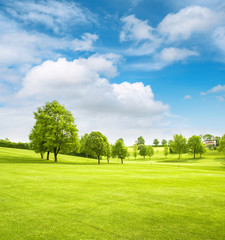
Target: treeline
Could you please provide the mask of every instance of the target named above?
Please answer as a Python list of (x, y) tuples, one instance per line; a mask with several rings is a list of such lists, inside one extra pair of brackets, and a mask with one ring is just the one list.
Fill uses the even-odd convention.
[(6, 138), (5, 140), (1, 139), (0, 140), (0, 147), (16, 148), (21, 149), (31, 149), (31, 147), (29, 143), (17, 142), (12, 142), (8, 139)]
[[(98, 165), (103, 156), (106, 157), (108, 162), (110, 158), (120, 158), (122, 164), (126, 157), (129, 157), (128, 147), (127, 149), (122, 138), (118, 139), (114, 145), (110, 145), (107, 138), (102, 133), (95, 131), (88, 134), (87, 133), (79, 139), (78, 135), (78, 131), (71, 112), (67, 110), (56, 101), (52, 102), (48, 102), (42, 107), (38, 108), (37, 112), (34, 112), (34, 117), (36, 121), (29, 136), (30, 144), (26, 143), (14, 143), (9, 141), (8, 139), (4, 140), (0, 140), (0, 146), (27, 149), (31, 149), (40, 154), (43, 159), (45, 154), (48, 161), (50, 153), (54, 154), (55, 163), (57, 160), (58, 153), (68, 154), (94, 158), (98, 159)], [(214, 137), (209, 134), (202, 136), (191, 136), (188, 140), (181, 135), (175, 134), (173, 139), (167, 142), (164, 138), (161, 143), (164, 148), (164, 154), (166, 158), (169, 153), (177, 153), (180, 159), (183, 153), (193, 154), (194, 159), (198, 153), (200, 158), (206, 151), (206, 145), (203, 144), (204, 141), (210, 143), (215, 140), (219, 152), (225, 154), (225, 134), (221, 139), (218, 137)], [(138, 138), (133, 147), (133, 156), (136, 158), (138, 154), (144, 157), (149, 156), (150, 159), (154, 154), (153, 146), (149, 146), (145, 145), (145, 141), (142, 136)], [(158, 139), (154, 139), (153, 143), (154, 147), (160, 146)]]

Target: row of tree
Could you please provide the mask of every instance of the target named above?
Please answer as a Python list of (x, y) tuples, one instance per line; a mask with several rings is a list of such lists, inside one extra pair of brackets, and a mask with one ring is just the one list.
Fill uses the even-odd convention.
[[(123, 139), (118, 139), (114, 145), (110, 145), (106, 137), (101, 132), (91, 132), (90, 134), (86, 134), (79, 140), (78, 135), (78, 131), (71, 112), (67, 110), (61, 105), (56, 101), (48, 102), (42, 107), (38, 108), (37, 112), (34, 112), (34, 116), (36, 121), (34, 126), (29, 136), (31, 143), (31, 147), (38, 153), (40, 153), (42, 158), (46, 152), (48, 160), (50, 152), (54, 153), (55, 160), (57, 163), (57, 156), (59, 152), (64, 153), (69, 153), (73, 152), (78, 153), (86, 157), (90, 157), (97, 158), (99, 164), (102, 157), (105, 156), (109, 162), (110, 157), (116, 157), (121, 159), (121, 163), (129, 155), (128, 150), (124, 143)], [(168, 143), (164, 138), (162, 141), (162, 145), (164, 145), (164, 153), (166, 157), (170, 152), (179, 154), (179, 160), (181, 157), (182, 153), (192, 153), (195, 159), (196, 154), (202, 155), (206, 150), (204, 145), (201, 140), (201, 136), (191, 136), (188, 140), (181, 135), (176, 134)], [(141, 135), (137, 140), (133, 147), (134, 151), (134, 157), (137, 157), (138, 153), (145, 158), (145, 156), (149, 156), (151, 158), (154, 154), (154, 150), (152, 146), (146, 146), (144, 138)], [(220, 140), (218, 151), (225, 154), (225, 134)], [(153, 143), (158, 147), (159, 142), (156, 138)], [(212, 135), (208, 136), (204, 135), (203, 138), (212, 139)]]

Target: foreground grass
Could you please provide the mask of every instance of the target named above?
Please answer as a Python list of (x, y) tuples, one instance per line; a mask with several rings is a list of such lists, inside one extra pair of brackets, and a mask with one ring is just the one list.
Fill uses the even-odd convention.
[(208, 152), (204, 159), (193, 160), (190, 156), (184, 156), (179, 163), (175, 155), (170, 155), (166, 160), (161, 152), (156, 153), (153, 159), (128, 159), (122, 166), (119, 160), (114, 160), (108, 165), (105, 160), (98, 166), (96, 160), (59, 155), (59, 163), (40, 159), (39, 155), (27, 150), (0, 148), (0, 240), (10, 240), (73, 239), (174, 239), (225, 239), (225, 171), (220, 165), (221, 157), (214, 152)]

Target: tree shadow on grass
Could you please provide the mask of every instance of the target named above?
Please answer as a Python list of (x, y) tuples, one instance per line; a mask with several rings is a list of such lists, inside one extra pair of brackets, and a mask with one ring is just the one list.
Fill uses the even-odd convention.
[[(0, 156), (0, 164), (38, 164), (42, 164), (67, 165), (98, 165), (98, 164), (97, 160), (90, 161), (90, 160), (83, 159), (83, 163), (82, 160), (77, 160), (77, 163), (76, 160), (72, 161), (60, 160), (59, 158), (58, 162), (54, 162), (54, 160), (49, 160), (33, 157), (25, 156), (19, 157), (21, 156), (3, 155), (5, 156)], [(101, 162), (100, 166), (101, 165), (115, 165), (115, 163), (111, 163)]]

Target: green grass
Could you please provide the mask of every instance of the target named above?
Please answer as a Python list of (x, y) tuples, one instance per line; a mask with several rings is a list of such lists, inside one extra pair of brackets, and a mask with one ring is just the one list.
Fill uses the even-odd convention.
[(177, 155), (171, 155), (166, 159), (160, 150), (151, 160), (141, 158), (125, 160), (124, 166), (120, 164), (120, 160), (113, 160), (108, 165), (105, 160), (98, 166), (96, 160), (60, 155), (58, 163), (40, 159), (39, 155), (27, 150), (0, 148), (0, 240), (35, 240), (100, 239), (141, 239), (171, 239), (178, 240), (185, 239), (190, 240), (197, 239), (212, 240), (225, 239), (225, 169), (221, 167), (221, 157), (214, 151), (208, 152), (203, 159), (192, 160), (192, 156), (184, 155), (181, 161), (177, 161)]

